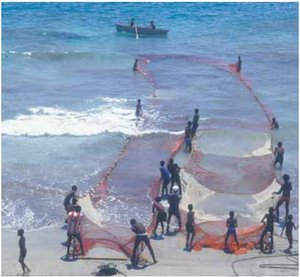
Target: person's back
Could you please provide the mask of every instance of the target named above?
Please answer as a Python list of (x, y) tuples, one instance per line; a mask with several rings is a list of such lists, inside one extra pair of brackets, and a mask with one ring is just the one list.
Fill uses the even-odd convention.
[(64, 199), (63, 205), (64, 205), (66, 212), (68, 212), (72, 205), (71, 199), (72, 200), (77, 197), (76, 196), (77, 186), (75, 185), (74, 184), (71, 188), (71, 192), (68, 193)]
[(292, 232), (292, 231), (295, 224), (294, 223), (292, 220), (288, 220), (285, 224), (286, 230), (286, 234), (287, 236), (293, 233)]
[(198, 113), (195, 113), (193, 117), (192, 125), (193, 123), (193, 125), (197, 125), (198, 127), (199, 119), (200, 118)]
[(170, 180), (170, 174), (169, 170), (164, 166), (161, 166), (160, 169), (161, 175), (164, 181), (165, 180)]
[(190, 126), (186, 126), (185, 131), (185, 138), (189, 138), (190, 140), (191, 136), (191, 130)]
[(281, 146), (279, 147), (277, 147), (277, 156), (283, 156), (283, 155), (285, 151), (285, 149)]
[(229, 229), (231, 229), (231, 230), (236, 228), (237, 224), (237, 220), (233, 217), (234, 218), (229, 217), (227, 220), (227, 223), (226, 224)]
[(283, 196), (290, 197), (290, 193), (292, 189), (292, 187), (291, 182), (288, 181), (284, 183), (282, 188)]
[(273, 213), (270, 213), (266, 214), (266, 220), (267, 218), (266, 227), (269, 229), (273, 229), (274, 227), (275, 215)]
[(164, 207), (160, 202), (154, 201), (152, 206), (153, 210), (153, 212), (157, 212), (156, 211), (159, 213), (165, 213), (165, 209)]
[(147, 235), (146, 233), (146, 229), (144, 225), (141, 223), (136, 223), (133, 227), (132, 225), (132, 230), (135, 234), (136, 232), (136, 235)]
[(80, 212), (72, 211), (73, 212), (69, 212), (68, 217), (68, 234), (79, 234), (80, 232), (80, 226), (81, 214)]
[(194, 211), (190, 210), (187, 214), (187, 222), (186, 223), (190, 225), (193, 225), (194, 223)]
[(171, 163), (169, 162), (167, 167), (172, 177), (176, 177), (179, 176), (180, 166), (179, 168), (178, 164), (174, 163)]
[(181, 198), (177, 193), (175, 193), (170, 195), (168, 201), (170, 205), (169, 209), (173, 211), (179, 211), (179, 205)]
[(64, 206), (66, 206), (70, 205), (71, 201), (71, 200), (75, 195), (75, 191), (72, 191), (68, 193), (65, 198), (63, 204), (64, 202)]

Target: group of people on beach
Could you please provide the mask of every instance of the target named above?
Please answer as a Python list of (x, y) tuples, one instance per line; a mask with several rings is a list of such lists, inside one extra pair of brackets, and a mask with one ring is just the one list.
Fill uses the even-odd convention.
[[(180, 175), (181, 167), (170, 158), (167, 164), (162, 159), (159, 170), (161, 177), (161, 196), (157, 196), (152, 203), (152, 212), (155, 216), (156, 220), (153, 230), (153, 238), (158, 237), (157, 233), (157, 229), (160, 224), (161, 228), (161, 235), (165, 234), (164, 222), (167, 222), (166, 233), (170, 233), (170, 223), (173, 216), (177, 219), (178, 227), (175, 231), (183, 231), (181, 215), (179, 206), (183, 195), (183, 190)], [(285, 230), (289, 245), (288, 251), (293, 248), (293, 241), (292, 230), (298, 228), (293, 221), (293, 217), (289, 212), (290, 195), (292, 188), (289, 174), (283, 174), (283, 183), (279, 191), (272, 194), (282, 194), (276, 205), (275, 209), (271, 206), (268, 213), (264, 215), (261, 221), (265, 226), (258, 243), (260, 249), (263, 253), (265, 249), (264, 243), (266, 234), (269, 234), (270, 244), (270, 250), (273, 250), (273, 245), (274, 223), (279, 221), (279, 207), (285, 202), (285, 218), (281, 236)], [(73, 185), (70, 192), (66, 196), (63, 202), (67, 217), (66, 221), (67, 225), (67, 240), (65, 243), (67, 250), (66, 257), (70, 256), (70, 248), (72, 240), (76, 239), (79, 243), (80, 247), (81, 255), (85, 255), (80, 231), (80, 227), (82, 215), (80, 205), (78, 205), (77, 186)], [(158, 263), (145, 227), (142, 223), (137, 222), (135, 218), (130, 220), (131, 229), (136, 235), (133, 248), (133, 252), (131, 260), (133, 264), (138, 264), (138, 258), (137, 251), (142, 241), (148, 247), (154, 263)], [(184, 131), (185, 152), (192, 152), (193, 141), (196, 135), (199, 124), (199, 109), (195, 108), (192, 121), (188, 121)], [(186, 250), (191, 251), (193, 247), (193, 242), (196, 234), (195, 227), (195, 217), (192, 204), (188, 204), (185, 223), (186, 221), (185, 229), (187, 234), (186, 239)], [(230, 211), (226, 223), (227, 230), (224, 243), (224, 249), (227, 250), (229, 237), (233, 236), (238, 248), (240, 247), (236, 229), (238, 228), (238, 224), (237, 220), (234, 216), (234, 211)], [(21, 263), (23, 274), (30, 271), (24, 261), (27, 252), (25, 244), (24, 229), (18, 230), (20, 252), (19, 261)], [(279, 141), (274, 151), (274, 159), (273, 166), (276, 167), (278, 163), (281, 170), (283, 165), (285, 149), (283, 147), (283, 143)], [(138, 118), (142, 117), (142, 108), (141, 99), (137, 100), (135, 115)], [(271, 129), (275, 130), (279, 128), (279, 124), (275, 118), (272, 118)], [(237, 73), (241, 71), (241, 66), (242, 62), (239, 56), (236, 66)], [(169, 205), (168, 214), (162, 202), (163, 200), (167, 200)], [(138, 71), (138, 61), (136, 58), (132, 71)], [(131, 27), (135, 26), (133, 18), (131, 22)]]
[[(154, 239), (157, 235), (157, 229), (160, 224), (161, 228), (161, 234), (164, 235), (164, 222), (167, 221), (167, 235), (170, 231), (170, 223), (172, 216), (176, 217), (178, 224), (178, 229), (174, 231), (182, 231), (182, 221), (179, 206), (182, 196), (182, 187), (180, 177), (180, 167), (175, 163), (173, 158), (170, 158), (166, 166), (165, 161), (160, 161), (161, 187), (161, 196), (157, 196), (153, 202), (152, 211), (156, 216), (156, 220), (153, 232)], [(273, 244), (274, 222), (279, 222), (279, 207), (285, 202), (286, 213), (282, 233), (285, 231), (289, 244), (288, 252), (292, 248), (293, 242), (292, 230), (298, 228), (293, 221), (293, 217), (289, 212), (290, 193), (292, 189), (289, 174), (283, 174), (283, 183), (279, 191), (272, 194), (282, 194), (276, 205), (275, 209), (272, 207), (269, 208), (269, 212), (263, 217), (261, 221), (265, 226), (258, 243), (258, 248), (264, 253), (266, 249), (265, 240), (266, 234), (268, 234), (270, 243), (268, 250), (273, 251), (274, 242)], [(192, 121), (188, 121), (184, 133), (185, 151), (192, 152), (192, 141), (196, 134), (199, 124), (199, 110), (195, 109)], [(195, 223), (193, 205), (189, 203), (186, 218), (186, 250), (191, 250), (193, 247), (193, 241), (196, 235), (195, 228)], [(234, 216), (234, 211), (229, 211), (229, 217), (226, 221), (226, 226), (227, 230), (224, 243), (224, 250), (228, 252), (228, 239), (232, 235), (238, 248), (240, 247), (236, 229), (238, 228), (238, 224), (237, 220)], [(279, 163), (281, 170), (283, 163), (285, 150), (284, 150), (282, 142), (278, 142), (274, 152), (274, 168)], [(154, 262), (157, 262), (148, 237), (144, 232), (146, 246), (148, 246)], [(279, 128), (279, 124), (275, 118), (272, 118), (271, 129), (275, 130)], [(163, 199), (167, 199), (169, 204), (168, 215), (166, 212), (164, 206), (161, 202)], [(134, 245), (133, 258), (136, 259), (136, 250), (141, 240)], [(240, 56), (237, 65), (237, 71), (240, 72), (241, 68), (241, 61)], [(140, 99), (137, 105), (137, 112), (140, 108)], [(171, 183), (170, 189), (167, 187)], [(133, 218), (132, 222), (137, 222)], [(140, 113), (136, 112), (137, 117)], [(276, 215), (273, 213), (276, 209)], [(145, 230), (145, 226), (141, 229)], [(142, 223), (135, 223), (140, 225)], [(138, 233), (133, 229), (134, 232)]]

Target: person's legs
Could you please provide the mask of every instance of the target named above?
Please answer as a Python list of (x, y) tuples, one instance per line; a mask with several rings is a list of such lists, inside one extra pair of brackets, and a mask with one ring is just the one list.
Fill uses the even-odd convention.
[(81, 239), (81, 235), (80, 234), (76, 234), (74, 235), (75, 237), (79, 242), (82, 255), (83, 256), (84, 255), (84, 251), (83, 244)]
[(154, 235), (156, 235), (156, 231), (159, 223), (158, 216), (156, 216), (156, 223), (153, 231)]
[(174, 187), (175, 179), (173, 175), (171, 178), (171, 184), (170, 191), (170, 195), (173, 191), (172, 192), (173, 189), (173, 185)]
[(168, 183), (164, 180), (163, 182), (162, 189), (162, 198), (163, 196), (168, 194), (168, 188), (167, 187)]
[(164, 234), (164, 224), (162, 220), (160, 222), (162, 231), (161, 234)]
[(134, 247), (132, 257), (135, 258), (136, 256), (136, 252), (138, 247), (140, 243), (141, 242), (140, 237), (136, 236), (134, 244)]
[(227, 242), (230, 234), (228, 230), (225, 237), (225, 241), (224, 248), (227, 248)]
[(68, 236), (67, 243), (67, 256), (71, 255), (70, 254), (69, 250), (70, 248), (72, 237), (72, 235), (70, 234), (66, 235)]
[(144, 241), (149, 250), (154, 263), (155, 263), (157, 262), (155, 258), (154, 252), (151, 245), (150, 241), (148, 237), (144, 238)]
[(277, 203), (276, 206), (276, 214), (277, 220), (279, 223), (279, 208), (282, 204), (283, 202), (281, 198)]
[(268, 231), (265, 227), (264, 231), (263, 231), (259, 242), (260, 246), (260, 250), (263, 252), (263, 240), (265, 235)]
[(23, 276), (25, 274), (25, 270), (24, 257), (22, 256), (19, 257), (19, 262), (21, 265), (23, 272)]
[(190, 153), (192, 150), (192, 143), (191, 139), (189, 139), (188, 146)]
[(286, 215), (285, 219), (286, 221), (289, 213), (289, 202), (286, 198), (285, 203)]
[(273, 234), (274, 230), (269, 230), (270, 234), (271, 244), (271, 248), (273, 251), (274, 242), (273, 238)]
[(190, 233), (188, 230), (187, 234), (186, 243), (186, 248), (188, 248), (189, 242)]
[(233, 234), (235, 242), (236, 242), (238, 249), (239, 247), (239, 242), (237, 237), (236, 230)]
[(175, 215), (178, 221), (178, 225), (180, 230), (181, 228), (181, 218), (179, 210), (178, 213), (177, 211)]
[(168, 214), (167, 225), (167, 232), (169, 232), (169, 226), (172, 215), (172, 211), (169, 210)]
[(190, 243), (190, 248), (192, 248), (192, 244), (195, 236), (195, 229), (192, 233), (192, 235)]
[(292, 234), (288, 234), (290, 235), (287, 235), (287, 237), (289, 244), (289, 249), (292, 249), (293, 247), (292, 248), (293, 240)]
[(182, 190), (180, 177), (178, 176), (176, 176), (175, 179), (175, 181), (177, 185), (179, 188), (179, 194), (182, 195)]

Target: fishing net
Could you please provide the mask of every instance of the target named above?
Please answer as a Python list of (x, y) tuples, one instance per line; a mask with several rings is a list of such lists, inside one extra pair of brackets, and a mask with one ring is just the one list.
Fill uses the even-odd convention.
[[(140, 55), (138, 69), (152, 87), (152, 97), (161, 120), (155, 122), (155, 129), (167, 130), (171, 133), (153, 133), (129, 138), (119, 157), (107, 171), (100, 183), (84, 198), (87, 204), (84, 205), (85, 218), (82, 231), (85, 250), (98, 246), (106, 247), (123, 252), (127, 257), (131, 255), (134, 238), (129, 226), (129, 219), (134, 218), (148, 226), (148, 234), (152, 233), (155, 220), (151, 213), (151, 200), (159, 194), (160, 186), (159, 161), (168, 159), (179, 153), (175, 158), (185, 164), (182, 175), (184, 188), (183, 199), (181, 205), (181, 216), (185, 225), (187, 203), (193, 203), (195, 208), (197, 225), (194, 249), (199, 250), (206, 247), (223, 250), (226, 230), (226, 218), (229, 210), (235, 210), (238, 220), (238, 233), (241, 249), (237, 249), (231, 237), (228, 242), (229, 248), (237, 254), (245, 253), (257, 243), (263, 227), (259, 220), (269, 206), (274, 204), (270, 197), (270, 190), (277, 186), (272, 166), (271, 138), (270, 125), (272, 115), (269, 109), (260, 100), (253, 91), (250, 83), (237, 73), (236, 66), (219, 60), (185, 55)], [(193, 150), (191, 154), (183, 153), (183, 135), (176, 135), (171, 131), (182, 131), (194, 108), (199, 107), (201, 120), (196, 137), (193, 142)]]

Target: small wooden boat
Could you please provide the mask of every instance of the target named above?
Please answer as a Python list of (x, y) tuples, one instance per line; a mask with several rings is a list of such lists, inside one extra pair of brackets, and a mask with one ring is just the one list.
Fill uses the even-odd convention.
[(128, 25), (124, 25), (122, 24), (116, 23), (116, 26), (117, 32), (124, 32), (136, 34), (136, 33), (139, 35), (168, 35), (166, 34), (170, 31), (169, 30), (163, 29), (152, 29), (149, 27), (141, 27), (137, 26), (136, 28), (133, 28)]

